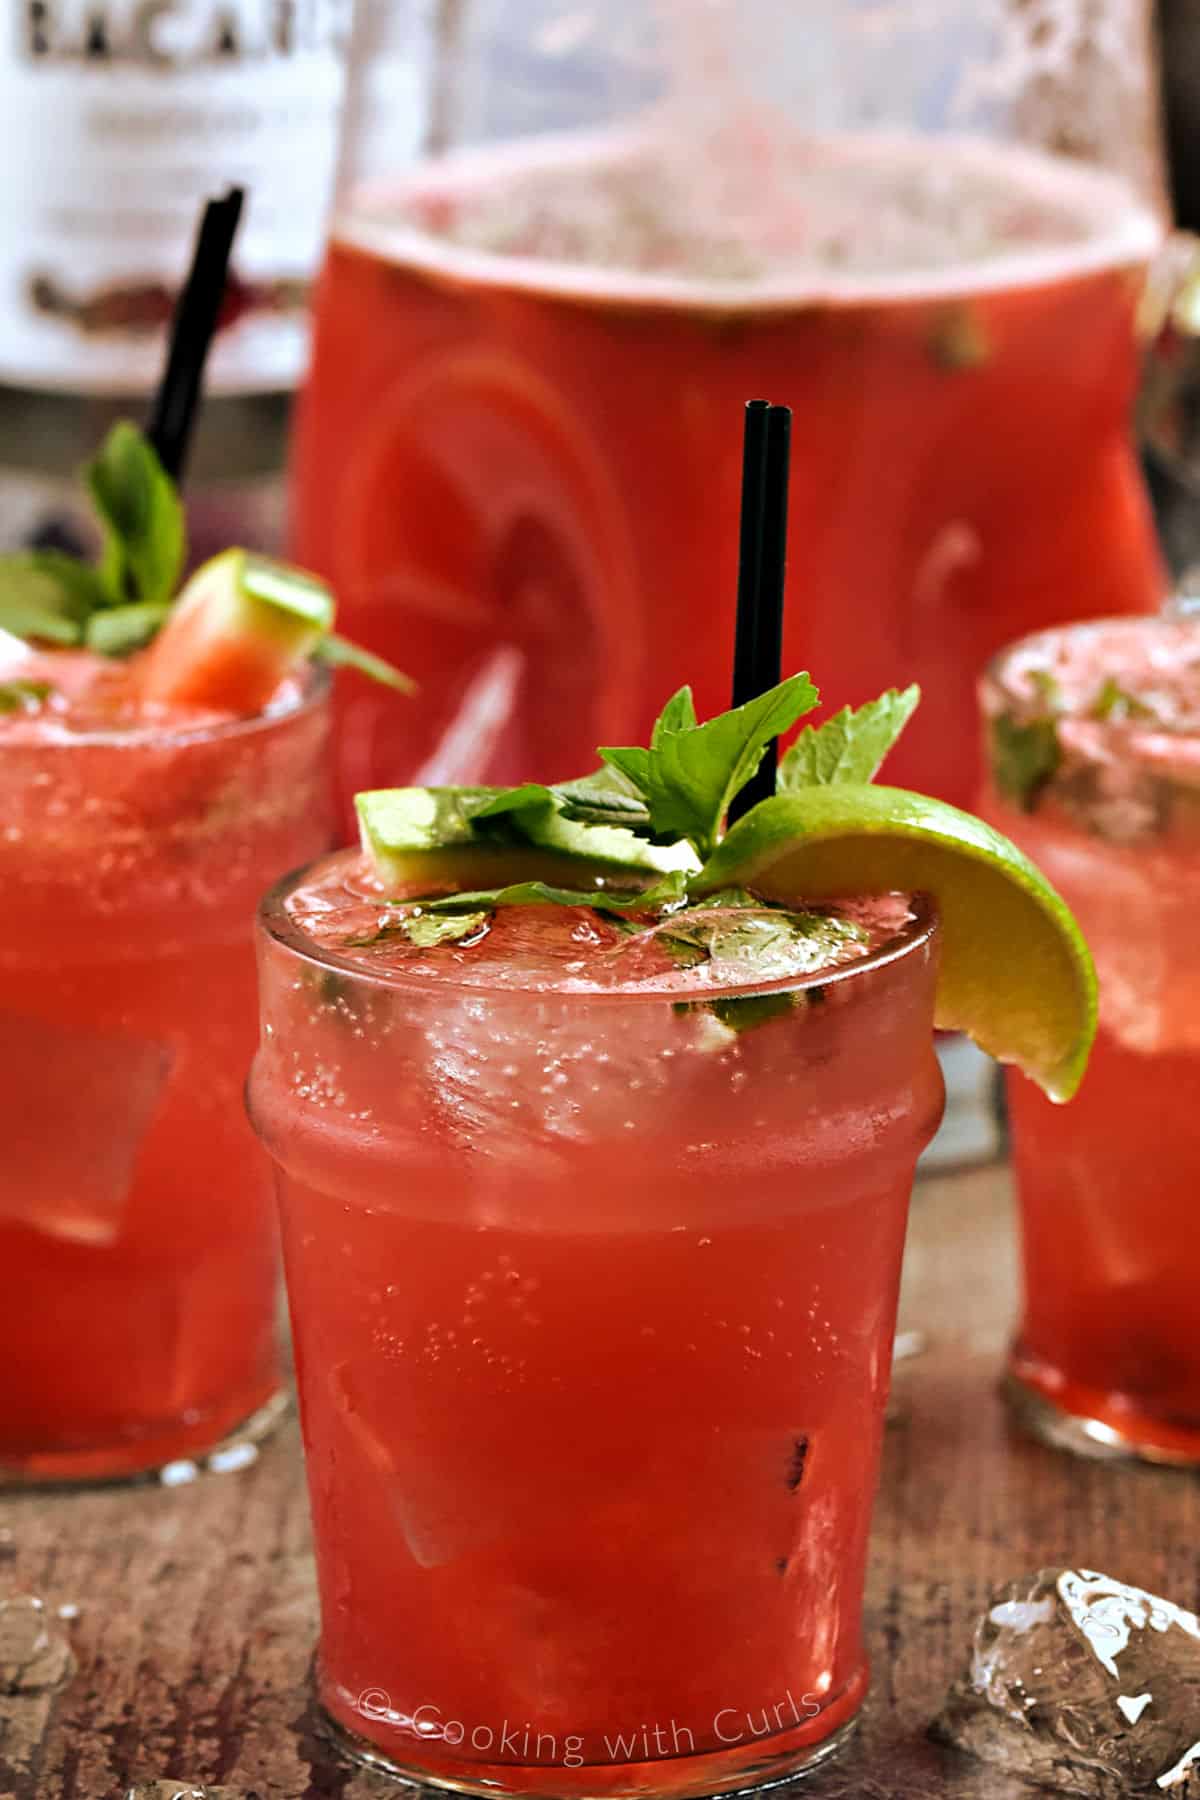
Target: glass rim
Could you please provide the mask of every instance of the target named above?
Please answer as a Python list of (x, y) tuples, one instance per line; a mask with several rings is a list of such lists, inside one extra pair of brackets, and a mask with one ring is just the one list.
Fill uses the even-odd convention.
[[(1117, 231), (1110, 226), (1127, 184), (1104, 164), (1062, 157), (1034, 146), (1005, 141), (1002, 152), (1010, 169), (1019, 161), (1031, 183), (1044, 182), (1048, 168), (1087, 208), (1095, 234), (1029, 251), (1001, 251), (970, 275), (962, 263), (880, 275), (826, 271), (818, 278), (717, 279), (656, 273), (592, 261), (582, 263), (470, 245), (395, 219), (397, 184), (377, 176), (352, 183), (339, 181), (328, 232), (332, 242), (359, 250), (409, 262), (468, 282), (531, 291), (565, 301), (693, 308), (702, 313), (772, 314), (816, 306), (926, 303), (988, 295), (998, 290), (1038, 288), (1054, 280), (1143, 266), (1155, 258), (1169, 231), (1145, 193), (1136, 190)], [(622, 126), (537, 133), (479, 145), (457, 145), (441, 156), (415, 158), (403, 176), (400, 191), (409, 202), (443, 192), (448, 182), (482, 190), (533, 167), (566, 165), (616, 151), (617, 157), (656, 142), (652, 118), (636, 132)], [(874, 148), (911, 161), (925, 159), (931, 142), (950, 147), (978, 164), (995, 163), (997, 146), (966, 133), (891, 132), (876, 137)]]
[(134, 752), (252, 737), (316, 712), (330, 698), (334, 675), (330, 667), (309, 659), (295, 703), (271, 711), (271, 702), (252, 715), (180, 726), (146, 724), (122, 729), (80, 731), (57, 737), (6, 740), (0, 731), (0, 765), (17, 750), (34, 751), (39, 757), (86, 748), (107, 747)]
[(864, 957), (824, 970), (813, 970), (795, 976), (674, 990), (653, 989), (576, 990), (553, 987), (522, 987), (428, 978), (398, 970), (374, 971), (328, 947), (316, 945), (288, 916), (283, 901), (325, 857), (282, 876), (262, 897), (257, 908), (257, 933), (309, 968), (353, 979), (374, 992), (435, 998), (442, 994), (460, 999), (464, 996), (521, 1003), (559, 1001), (573, 1005), (688, 1005), (799, 992), (844, 983), (904, 961), (934, 941), (940, 930), (940, 915), (934, 898), (922, 892), (907, 895), (912, 915), (908, 923)]
[[(1083, 643), (1094, 636), (1102, 639), (1110, 635), (1161, 638), (1184, 634), (1194, 636), (1200, 651), (1200, 612), (1181, 611), (1146, 614), (1102, 615), (1040, 628), (1004, 645), (986, 664), (978, 685), (984, 722), (996, 715), (996, 707), (987, 705), (990, 695), (1014, 706), (1028, 708), (1030, 697), (1012, 678), (1016, 660), (1044, 646), (1050, 653), (1058, 644)], [(1066, 710), (1059, 715), (1038, 706), (1031, 715), (1036, 718), (1079, 720), (1095, 730), (1106, 749), (1119, 750), (1127, 761), (1139, 762), (1139, 740), (1168, 738), (1181, 744), (1200, 741), (1200, 728), (1180, 730), (1142, 720), (1089, 718), (1083, 711)], [(1118, 671), (1102, 667), (1098, 672), (1099, 680)]]

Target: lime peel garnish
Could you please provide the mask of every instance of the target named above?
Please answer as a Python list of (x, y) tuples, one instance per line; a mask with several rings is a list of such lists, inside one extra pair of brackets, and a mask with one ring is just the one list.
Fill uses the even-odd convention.
[(1098, 992), (1094, 966), (1082, 934), (1067, 906), (1040, 871), (1006, 838), (972, 815), (932, 798), (886, 787), (862, 785), (811, 789), (768, 799), (733, 827), (692, 887), (697, 896), (736, 881), (783, 903), (832, 899), (888, 890), (929, 893), (937, 903), (943, 925), (936, 1022), (944, 1029), (965, 1031), (995, 1057), (1023, 1068), (1055, 1100), (1067, 1100), (1079, 1086), (1096, 1030)]

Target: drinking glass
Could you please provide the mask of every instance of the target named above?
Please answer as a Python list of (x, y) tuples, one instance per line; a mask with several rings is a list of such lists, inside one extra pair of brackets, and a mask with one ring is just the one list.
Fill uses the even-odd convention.
[(484, 980), (460, 986), (452, 952), (434, 950), (419, 969), (385, 971), (307, 927), (355, 859), (345, 856), (287, 882), (265, 903), (260, 940), (263, 1036), (251, 1083), (251, 1116), (276, 1163), (322, 1608), (317, 1692), (336, 1737), (361, 1762), (456, 1791), (566, 1796), (703, 1794), (765, 1783), (818, 1761), (844, 1741), (867, 1686), (861, 1623), (864, 1568), (889, 1378), (901, 1250), (914, 1163), (940, 1116), (943, 1087), (931, 1040), (938, 927), (922, 901), (859, 963), (749, 992), (765, 1016), (738, 1032), (720, 1022), (699, 979), (684, 1000), (624, 983), (593, 993), (525, 976), (538, 925), (504, 917), (517, 949)]
[[(91, 729), (50, 721), (0, 733), (0, 1363), (9, 1374), (0, 1391), (0, 1482), (112, 1479), (184, 1464), (236, 1435), (240, 1443), (263, 1433), (279, 1414), (281, 1370), (277, 1341), (278, 1255), (269, 1170), (246, 1125), (241, 1092), (255, 1043), (254, 909), (265, 885), (329, 843), (328, 679), (314, 673), (304, 690), (255, 717), (212, 724), (173, 720)], [(56, 675), (72, 654), (55, 653)]]
[(1041, 867), (1071, 906), (1092, 948), (1100, 979), (1100, 1026), (1087, 1073), (1071, 1106), (1057, 1108), (1020, 1075), (1009, 1074), (1008, 1093), (1023, 1245), (1023, 1309), (1010, 1359), (1009, 1390), (1019, 1415), (1040, 1437), (1088, 1455), (1141, 1455), (1155, 1461), (1200, 1463), (1200, 1339), (1191, 1276), (1195, 1194), (1200, 1180), (1200, 963), (1194, 934), (1200, 890), (1200, 625), (1182, 618), (1093, 622), (1035, 635), (1004, 652), (983, 682), (989, 768), (985, 810)]

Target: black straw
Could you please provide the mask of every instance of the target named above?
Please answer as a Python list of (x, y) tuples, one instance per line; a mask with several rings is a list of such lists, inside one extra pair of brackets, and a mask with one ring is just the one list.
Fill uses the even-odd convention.
[[(739, 707), (781, 682), (791, 415), (790, 408), (752, 400), (746, 407), (739, 565), (732, 704)], [(730, 822), (775, 792), (779, 745), (772, 739), (755, 778), (736, 797), (730, 809)]]
[(733, 673), (732, 705), (737, 708), (758, 693), (757, 643), (758, 595), (760, 591), (766, 478), (768, 402), (752, 399), (745, 407), (737, 601)]
[(147, 434), (168, 474), (178, 483), (184, 472), (194, 428), (206, 359), (217, 325), (225, 293), (230, 255), (244, 200), (244, 189), (232, 186), (223, 198), (210, 200), (205, 207), (196, 239), (191, 267), (175, 308), (164, 374), (150, 414)]

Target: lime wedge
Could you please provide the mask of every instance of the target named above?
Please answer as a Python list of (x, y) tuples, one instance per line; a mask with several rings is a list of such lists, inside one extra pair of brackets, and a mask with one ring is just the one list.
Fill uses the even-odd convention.
[(942, 1028), (966, 1031), (986, 1052), (1020, 1067), (1055, 1100), (1068, 1100), (1080, 1083), (1095, 1030), (1098, 988), (1090, 953), (1071, 912), (1042, 874), (1011, 842), (974, 817), (928, 797), (885, 787), (834, 784), (776, 796), (761, 803), (730, 829), (691, 891), (696, 895), (738, 885), (787, 904), (889, 891), (924, 892), (935, 897), (943, 925), (937, 1020)]

